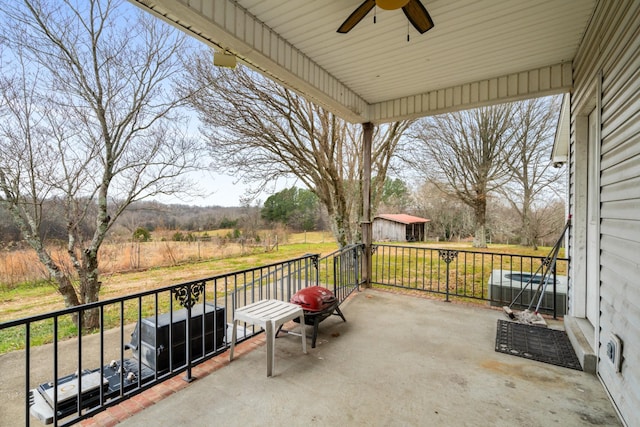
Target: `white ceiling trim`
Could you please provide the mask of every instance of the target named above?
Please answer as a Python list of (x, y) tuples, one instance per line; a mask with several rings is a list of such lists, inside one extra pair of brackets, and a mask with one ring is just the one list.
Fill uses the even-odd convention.
[(226, 0), (129, 0), (141, 7), (218, 50), (225, 50), (237, 56), (239, 60), (337, 114), (349, 122), (369, 122), (380, 123), (431, 115), (571, 91), (573, 86), (571, 62), (563, 62), (538, 68), (521, 70), (510, 74), (494, 76), (481, 80), (438, 89), (420, 94), (405, 96), (370, 104), (364, 98), (344, 84), (281, 36), (234, 1)]
[(235, 3), (226, 0), (206, 1), (171, 0), (130, 0), (139, 6), (215, 48), (233, 53), (238, 59), (325, 107), (351, 122), (368, 122), (370, 106), (363, 99), (340, 82), (259, 20)]
[(565, 93), (572, 90), (572, 66), (570, 62), (540, 68), (455, 86), (427, 93), (374, 104), (370, 118), (372, 122), (387, 122), (397, 120), (401, 118), (409, 118), (433, 115), (532, 98), (542, 96)]

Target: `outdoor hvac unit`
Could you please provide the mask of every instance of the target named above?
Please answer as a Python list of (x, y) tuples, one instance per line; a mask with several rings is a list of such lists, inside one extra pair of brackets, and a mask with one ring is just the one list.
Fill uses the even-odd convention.
[[(534, 297), (541, 281), (542, 275), (534, 275), (530, 273), (496, 269), (492, 271), (488, 284), (488, 296), (493, 306), (502, 306), (509, 305), (521, 291), (523, 292), (514, 304), (514, 308), (527, 308)], [(558, 316), (563, 316), (566, 312), (567, 277), (563, 275), (557, 275), (555, 279), (556, 281), (556, 311)], [(540, 312), (553, 314), (553, 275), (548, 280), (548, 282), (542, 302), (540, 306)], [(531, 306), (534, 310), (538, 302), (539, 292)], [(533, 283), (527, 284), (533, 277)], [(526, 286), (528, 287), (524, 291), (521, 290)]]
[[(155, 316), (145, 318), (138, 322), (131, 336), (131, 342), (126, 346), (133, 351), (134, 358), (138, 358), (146, 365), (159, 372), (175, 369), (186, 364), (186, 329), (187, 309), (183, 309), (173, 312), (172, 316), (168, 313), (157, 316), (157, 324)], [(225, 309), (211, 304), (205, 304), (204, 334), (202, 317), (203, 309), (203, 304), (196, 304), (191, 310), (190, 336), (191, 356), (192, 360), (203, 356), (203, 335), (205, 352), (212, 352), (222, 347), (226, 331)], [(171, 339), (171, 355), (168, 346)], [(140, 340), (140, 348), (137, 347)], [(172, 324), (171, 331), (169, 325)]]

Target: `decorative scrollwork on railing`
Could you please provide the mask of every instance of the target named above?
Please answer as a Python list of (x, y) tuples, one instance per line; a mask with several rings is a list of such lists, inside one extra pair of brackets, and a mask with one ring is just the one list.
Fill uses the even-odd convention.
[(449, 303), (450, 285), (450, 264), (453, 260), (457, 258), (458, 254), (458, 250), (439, 250), (439, 255), (442, 260), (446, 263), (446, 297), (445, 301)]
[(198, 301), (200, 297), (204, 290), (204, 282), (199, 282), (195, 283), (191, 283), (178, 286), (173, 289), (174, 297), (180, 304), (183, 308), (192, 308)]
[(372, 244), (371, 247), (371, 253), (372, 255), (376, 253), (378, 248), (378, 245)]
[(314, 254), (311, 256), (311, 260), (315, 269), (317, 270), (319, 266), (319, 254)]
[(547, 256), (541, 262), (542, 265), (546, 267), (548, 267), (550, 266), (552, 262), (552, 258)]
[(442, 260), (447, 264), (451, 263), (454, 259), (456, 259), (458, 255), (458, 251), (456, 250), (439, 250), (439, 255)]

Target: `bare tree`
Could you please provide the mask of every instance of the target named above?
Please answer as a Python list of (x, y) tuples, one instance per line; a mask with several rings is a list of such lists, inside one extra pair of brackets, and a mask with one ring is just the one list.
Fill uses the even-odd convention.
[[(171, 81), (181, 73), (180, 54), (187, 49), (185, 38), (155, 18), (128, 10), (109, 0), (46, 1), (24, 0), (23, 4), (3, 2), (1, 13), (3, 24), (2, 43), (3, 109), (0, 124), (0, 191), (2, 204), (10, 210), (24, 237), (47, 268), (67, 306), (98, 301), (100, 288), (98, 252), (112, 224), (132, 202), (154, 195), (184, 192), (194, 187), (182, 178), (183, 173), (198, 167), (198, 141), (181, 134), (179, 127), (183, 122), (177, 111), (185, 102), (172, 91)], [(51, 211), (42, 209), (44, 202), (57, 201), (66, 221), (66, 249), (75, 273), (68, 271), (50, 254), (41, 225)], [(96, 311), (86, 311), (83, 324), (88, 329), (99, 324)]]
[(565, 225), (566, 218), (565, 211), (565, 203), (563, 199), (559, 197), (554, 197), (545, 200), (545, 204), (538, 204), (531, 210), (528, 225), (528, 235), (530, 236), (531, 246), (537, 249), (538, 245), (551, 246), (559, 237)]
[[(228, 70), (215, 68), (208, 54), (201, 54), (190, 61), (193, 79), (186, 84), (188, 92), (203, 87), (193, 99), (193, 105), (199, 113), (214, 161), (212, 167), (230, 173), (247, 183), (257, 183), (259, 189), (280, 178), (295, 176), (321, 200), (332, 219), (334, 233), (339, 244), (343, 246), (357, 239), (357, 227), (362, 205), (362, 126), (348, 124), (331, 113), (278, 84), (244, 67)], [(377, 127), (374, 133), (372, 155), (372, 168), (379, 179), (376, 185), (382, 186), (393, 154), (410, 122), (399, 122)]]
[[(560, 106), (560, 99), (556, 97), (532, 99), (515, 103), (513, 113), (515, 135), (513, 139), (514, 148), (506, 163), (510, 171), (510, 180), (498, 190), (517, 213), (520, 223), (518, 234), (522, 245), (536, 247), (536, 239), (545, 236), (541, 225), (546, 222), (539, 216), (544, 212), (548, 212), (547, 206), (559, 207), (556, 203), (562, 182), (563, 170), (552, 167), (551, 154)], [(564, 209), (561, 209), (561, 218), (564, 214)]]
[(429, 233), (438, 239), (449, 240), (464, 238), (470, 236), (473, 232), (473, 215), (469, 206), (463, 203), (449, 191), (443, 191), (442, 188), (446, 188), (446, 184), (442, 183), (436, 185), (431, 182), (426, 182), (415, 190), (413, 195), (415, 202), (414, 210), (416, 214), (430, 220), (428, 224)]
[(506, 162), (510, 155), (513, 145), (514, 130), (512, 124), (513, 104), (498, 105), (425, 118), (420, 120), (414, 135), (415, 143), (404, 157), (417, 170), (431, 182), (454, 195), (473, 210), (475, 218), (475, 228), (474, 247), (486, 247), (487, 198), (489, 193), (500, 187), (508, 176), (509, 172)]

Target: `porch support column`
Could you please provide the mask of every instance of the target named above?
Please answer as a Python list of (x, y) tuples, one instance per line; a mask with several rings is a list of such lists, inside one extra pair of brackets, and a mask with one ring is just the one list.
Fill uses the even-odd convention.
[(362, 186), (363, 192), (363, 214), (361, 223), (362, 239), (364, 246), (363, 263), (362, 270), (364, 285), (366, 287), (371, 287), (372, 263), (372, 234), (371, 211), (371, 162), (373, 125), (371, 122), (363, 123), (363, 182)]

